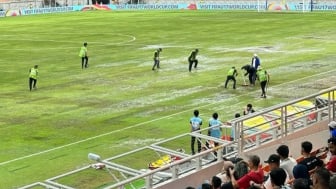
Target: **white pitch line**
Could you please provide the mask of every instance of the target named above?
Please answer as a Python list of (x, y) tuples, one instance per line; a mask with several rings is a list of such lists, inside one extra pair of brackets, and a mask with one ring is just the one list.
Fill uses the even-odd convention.
[[(189, 109), (182, 111), (172, 114), (155, 119), (150, 120), (145, 122), (139, 123), (131, 126), (116, 130), (106, 133), (92, 137), (86, 139), (71, 143), (61, 146), (47, 150), (32, 154), (14, 159), (0, 163), (0, 166), (3, 165), (20, 160), (46, 153), (60, 149), (77, 144), (81, 143), (98, 138), (112, 134), (118, 132), (126, 130), (140, 126), (145, 124), (150, 123), (167, 118), (183, 113), (191, 111), (195, 109)], [(285, 83), (279, 84), (272, 87), (270, 88), (278, 87), (286, 84), (308, 79), (313, 77), (326, 74), (331, 72), (335, 72), (336, 70), (336, 69), (309, 76), (295, 80), (290, 81)], [(197, 108), (201, 108), (209, 106), (214, 104), (218, 104), (218, 102), (215, 102), (200, 106)], [(248, 94), (254, 93), (257, 91), (252, 91), (248, 93), (247, 93), (234, 97), (235, 98), (243, 96), (245, 96)]]

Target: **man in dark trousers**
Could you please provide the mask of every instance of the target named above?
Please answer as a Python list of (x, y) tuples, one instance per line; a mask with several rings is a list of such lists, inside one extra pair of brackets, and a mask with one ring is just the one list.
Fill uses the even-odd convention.
[(255, 71), (253, 75), (253, 81), (257, 80), (256, 79), (256, 73), (258, 69), (258, 68), (260, 65), (260, 60), (257, 54), (254, 54), (251, 61), (251, 66), (255, 68)]
[(195, 62), (194, 68), (196, 69), (198, 64), (198, 59), (197, 61), (196, 57), (199, 51), (200, 50), (196, 49), (194, 50), (193, 50), (188, 58), (189, 66), (189, 72), (191, 72), (192, 67)]
[(84, 43), (80, 50), (79, 55), (81, 57), (82, 69), (87, 68), (88, 68), (88, 57), (87, 46), (87, 42), (84, 42)]
[(31, 89), (36, 89), (37, 80), (38, 72), (38, 65), (35, 65), (34, 67), (29, 70), (29, 88), (31, 92), (33, 90)]
[(266, 98), (266, 88), (267, 84), (269, 81), (269, 76), (266, 70), (265, 70), (260, 66), (259, 65), (257, 72), (257, 77), (260, 83), (262, 92), (261, 94), (261, 98)]
[(238, 75), (237, 71), (235, 67), (233, 67), (228, 71), (227, 76), (227, 78), (225, 84), (225, 86), (223, 87), (227, 88), (227, 85), (230, 80), (233, 80), (234, 84), (233, 82), (233, 89), (236, 89), (236, 81), (235, 77)]
[(160, 65), (160, 52), (162, 52), (162, 48), (158, 48), (154, 53), (154, 59), (153, 57), (154, 63), (154, 64), (152, 68), (152, 70), (156, 70), (155, 69), (156, 66), (158, 70), (160, 67), (159, 63)]
[(256, 74), (256, 70), (253, 66), (246, 64), (248, 65), (246, 65), (242, 67), (241, 68), (241, 69), (246, 71), (245, 75), (244, 73), (245, 76), (248, 75), (250, 85), (254, 85), (255, 83), (255, 79), (254, 75)]
[[(199, 112), (198, 110), (194, 110), (194, 116), (191, 118), (189, 123), (190, 123), (191, 132), (199, 131), (201, 127), (202, 123), (202, 119), (199, 116)], [(195, 153), (194, 145), (196, 140), (197, 140), (197, 149), (198, 153), (201, 152), (201, 143), (200, 139), (195, 138), (197, 137), (192, 136), (191, 139), (191, 151), (193, 156)]]

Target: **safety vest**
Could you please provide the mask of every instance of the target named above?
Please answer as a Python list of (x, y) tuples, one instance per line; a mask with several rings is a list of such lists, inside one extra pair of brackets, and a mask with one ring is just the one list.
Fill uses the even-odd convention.
[(227, 75), (229, 76), (233, 76), (235, 72), (235, 70), (236, 69), (232, 68), (228, 71)]
[(37, 79), (38, 69), (32, 68), (31, 67), (29, 77), (35, 79)]
[(258, 70), (257, 74), (260, 82), (265, 81), (267, 81), (267, 75), (266, 70)]
[(84, 47), (81, 47), (79, 54), (80, 57), (85, 57), (87, 53), (87, 48), (83, 46)]

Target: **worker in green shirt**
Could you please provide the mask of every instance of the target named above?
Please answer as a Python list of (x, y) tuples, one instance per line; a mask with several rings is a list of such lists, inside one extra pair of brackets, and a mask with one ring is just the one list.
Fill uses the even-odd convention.
[(81, 57), (82, 69), (87, 68), (88, 68), (88, 59), (87, 46), (87, 42), (84, 42), (84, 43), (80, 50), (79, 55)]
[(36, 89), (36, 86), (38, 74), (38, 65), (35, 65), (34, 67), (29, 70), (29, 88), (31, 92), (33, 90), (31, 89)]
[(257, 70), (257, 73), (256, 74), (261, 86), (262, 94), (261, 93), (261, 98), (266, 98), (266, 88), (267, 84), (269, 81), (269, 75), (265, 69), (263, 69), (260, 65)]
[(227, 74), (227, 78), (225, 84), (225, 86), (223, 87), (227, 88), (227, 85), (230, 80), (233, 80), (234, 84), (233, 82), (233, 89), (236, 89), (236, 81), (235, 77), (239, 74), (238, 73), (235, 67), (233, 65), (232, 69), (231, 67)]

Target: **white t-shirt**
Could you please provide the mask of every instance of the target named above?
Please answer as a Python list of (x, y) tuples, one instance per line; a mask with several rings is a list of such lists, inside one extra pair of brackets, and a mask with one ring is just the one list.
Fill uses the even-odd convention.
[(293, 173), (293, 169), (296, 164), (297, 166), (297, 163), (295, 159), (291, 157), (289, 157), (285, 159), (280, 161), (280, 168), (283, 168), (287, 173), (290, 179), (294, 178)]

